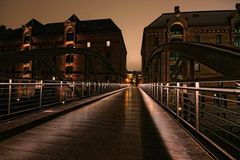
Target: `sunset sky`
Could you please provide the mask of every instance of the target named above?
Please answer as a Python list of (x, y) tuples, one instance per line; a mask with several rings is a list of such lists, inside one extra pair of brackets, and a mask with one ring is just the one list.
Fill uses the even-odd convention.
[(235, 10), (235, 4), (240, 2), (240, 0), (0, 0), (0, 25), (3, 24), (10, 28), (18, 28), (27, 23), (30, 19), (35, 18), (43, 24), (57, 22), (62, 22), (68, 19), (72, 14), (76, 14), (80, 20), (102, 19), (111, 18), (118, 26), (122, 31), (127, 49), (128, 54), (127, 59), (127, 70), (141, 70), (141, 56), (140, 54), (143, 30), (145, 27), (157, 18), (163, 13), (173, 12), (173, 7), (179, 5), (182, 12), (187, 11), (212, 10)]

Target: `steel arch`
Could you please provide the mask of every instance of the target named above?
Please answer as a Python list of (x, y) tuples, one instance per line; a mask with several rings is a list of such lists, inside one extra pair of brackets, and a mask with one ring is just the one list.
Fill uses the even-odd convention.
[(96, 58), (100, 60), (107, 65), (108, 65), (111, 70), (111, 71), (115, 73), (115, 71), (111, 64), (106, 61), (104, 57), (99, 54), (99, 53), (88, 49), (78, 48), (42, 48), (44, 49), (39, 49), (29, 50), (19, 51), (4, 53), (0, 54), (0, 68), (12, 65), (23, 62), (29, 61), (33, 59), (44, 60), (45, 57), (52, 57), (60, 55), (69, 54), (82, 54), (91, 56)]
[(240, 50), (231, 48), (230, 47), (207, 44), (196, 43), (188, 42), (177, 42), (173, 43), (169, 43), (161, 45), (153, 51), (149, 58), (148, 59), (146, 65), (144, 66), (144, 70), (147, 71), (149, 66), (150, 66), (153, 59), (155, 58), (164, 51), (173, 51), (177, 52), (184, 57), (196, 60), (205, 65), (224, 75), (229, 76), (240, 76), (240, 70), (239, 72), (240, 64)]

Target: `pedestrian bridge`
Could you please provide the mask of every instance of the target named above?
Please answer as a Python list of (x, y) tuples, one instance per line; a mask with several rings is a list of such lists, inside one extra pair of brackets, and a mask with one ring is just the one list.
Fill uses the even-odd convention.
[(72, 159), (92, 159), (112, 159), (137, 159), (239, 159), (240, 147), (240, 140), (239, 136), (240, 130), (240, 122), (239, 97), (240, 93), (238, 81), (225, 82), (183, 83), (171, 83), (164, 84), (160, 83), (139, 85), (139, 88), (121, 84), (97, 83), (88, 83), (44, 81), (34, 81), (8, 80), (10, 82), (0, 83), (1, 106), (0, 143), (0, 154), (2, 159), (58, 159)]

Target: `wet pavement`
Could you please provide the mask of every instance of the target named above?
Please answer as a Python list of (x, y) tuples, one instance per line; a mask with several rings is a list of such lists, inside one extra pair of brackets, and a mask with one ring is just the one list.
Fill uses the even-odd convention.
[[(152, 160), (175, 159), (172, 155), (171, 145), (163, 141), (166, 136), (161, 136), (158, 125), (151, 117), (151, 111), (147, 108), (141, 95), (137, 88), (130, 88), (126, 90), (104, 98), (93, 103), (58, 117), (45, 123), (23, 132), (0, 142), (0, 159), (3, 160)], [(194, 159), (208, 159), (206, 154), (199, 146), (195, 145), (196, 149), (202, 157), (191, 156), (192, 154), (176, 148), (177, 152), (174, 154), (183, 154), (180, 152), (184, 152), (184, 156), (179, 156), (177, 159), (187, 158)], [(191, 138), (189, 139), (185, 139), (190, 142)], [(182, 147), (185, 145), (181, 145), (178, 147)], [(169, 139), (164, 140), (169, 142)]]

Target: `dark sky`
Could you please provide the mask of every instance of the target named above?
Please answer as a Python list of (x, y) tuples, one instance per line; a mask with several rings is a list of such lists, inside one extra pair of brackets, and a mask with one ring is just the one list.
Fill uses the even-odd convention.
[(27, 23), (30, 19), (35, 18), (42, 23), (62, 22), (68, 19), (72, 14), (76, 14), (80, 20), (100, 19), (111, 18), (118, 26), (122, 31), (127, 49), (128, 53), (127, 60), (127, 66), (128, 70), (141, 70), (141, 58), (140, 54), (142, 38), (143, 28), (145, 27), (157, 18), (163, 13), (173, 12), (173, 7), (179, 5), (182, 12), (187, 11), (212, 10), (235, 10), (235, 3), (240, 3), (240, 0), (0, 0), (0, 25), (3, 24), (11, 28), (18, 28)]

